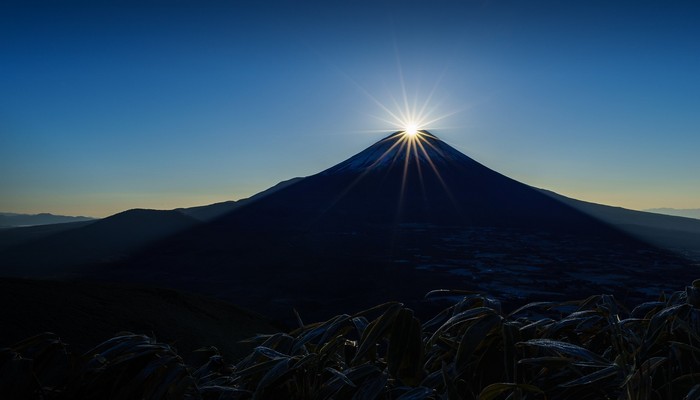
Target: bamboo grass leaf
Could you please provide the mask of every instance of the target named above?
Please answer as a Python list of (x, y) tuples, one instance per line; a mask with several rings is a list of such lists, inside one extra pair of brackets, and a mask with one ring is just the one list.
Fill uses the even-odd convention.
[(560, 303), (552, 302), (548, 302), (542, 301), (544, 302), (535, 302), (529, 303), (523, 306), (508, 314), (507, 318), (512, 318), (525, 311), (528, 311), (534, 308), (540, 308), (549, 309), (553, 306), (557, 305)]
[(544, 392), (536, 386), (527, 384), (503, 383), (495, 383), (487, 386), (479, 393), (478, 398), (480, 400), (492, 400), (496, 399), (503, 394), (510, 392), (515, 392), (516, 390), (520, 390), (531, 393), (540, 394), (544, 394)]
[(700, 400), (700, 384), (695, 384), (689, 391), (682, 400)]
[(558, 386), (566, 388), (577, 386), (585, 385), (589, 385), (615, 376), (619, 374), (620, 369), (617, 365), (613, 365), (600, 370), (599, 370), (585, 376), (573, 380), (560, 385)]
[(397, 400), (422, 400), (429, 399), (434, 391), (429, 388), (420, 386), (422, 387), (417, 387), (412, 389), (398, 397)]
[(371, 348), (375, 346), (382, 337), (388, 332), (400, 310), (403, 309), (403, 304), (397, 303), (391, 306), (378, 318), (371, 323), (366, 329), (355, 356), (352, 361), (352, 364), (356, 364)]
[(488, 334), (494, 329), (501, 324), (501, 316), (492, 314), (484, 314), (473, 322), (467, 329), (462, 336), (455, 358), (455, 365), (460, 372), (466, 368), (468, 360), (473, 354), (484, 342)]
[(582, 347), (566, 342), (547, 339), (532, 339), (518, 344), (524, 346), (535, 347), (544, 351), (561, 355), (567, 355), (591, 363), (592, 365), (605, 366), (610, 365), (610, 361)]
[(407, 384), (414, 385), (418, 383), (422, 378), (423, 374), (422, 367), (424, 354), (423, 353), (423, 346), (419, 321), (415, 318), (412, 311), (407, 309), (402, 309), (398, 314), (391, 329), (387, 357), (388, 367), (389, 373)]
[(254, 394), (253, 399), (258, 399), (265, 391), (268, 387), (284, 377), (285, 377), (289, 370), (291, 360), (288, 358), (276, 360), (276, 364), (269, 369), (266, 374), (262, 376), (257, 385)]
[(429, 345), (435, 342), (441, 333), (454, 327), (461, 322), (482, 315), (492, 314), (493, 315), (498, 315), (493, 309), (486, 307), (477, 307), (479, 308), (470, 309), (459, 313), (448, 319), (443, 325), (438, 328), (428, 340)]
[(360, 386), (351, 399), (356, 400), (374, 400), (378, 398), (381, 393), (385, 391), (388, 378), (387, 374), (382, 373), (375, 377), (367, 380), (363, 382), (362, 386)]

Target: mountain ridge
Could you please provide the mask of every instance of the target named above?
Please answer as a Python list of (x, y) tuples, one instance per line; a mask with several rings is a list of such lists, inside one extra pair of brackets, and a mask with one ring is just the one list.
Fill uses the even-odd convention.
[(49, 213), (27, 214), (18, 213), (0, 212), (0, 228), (7, 228), (27, 226), (32, 226), (64, 223), (77, 222), (92, 221), (96, 218), (83, 216), (73, 216), (57, 215)]

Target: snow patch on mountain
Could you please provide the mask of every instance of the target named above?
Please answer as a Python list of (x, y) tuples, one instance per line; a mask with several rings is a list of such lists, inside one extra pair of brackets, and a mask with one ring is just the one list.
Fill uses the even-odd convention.
[(419, 132), (419, 137), (413, 138), (407, 138), (403, 132), (399, 131), (392, 134), (345, 161), (322, 172), (323, 175), (354, 172), (362, 172), (369, 169), (376, 169), (389, 168), (393, 166), (402, 166), (407, 163), (416, 163), (426, 167), (452, 164), (456, 162), (461, 163), (475, 163), (471, 159), (428, 132), (424, 131)]

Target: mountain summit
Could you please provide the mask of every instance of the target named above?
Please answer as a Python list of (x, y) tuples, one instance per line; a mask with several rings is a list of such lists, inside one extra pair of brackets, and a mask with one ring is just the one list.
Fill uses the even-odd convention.
[(463, 163), (474, 164), (473, 160), (445, 143), (427, 131), (421, 130), (412, 135), (407, 134), (401, 131), (396, 132), (377, 142), (365, 150), (345, 161), (323, 172), (322, 174), (331, 174), (362, 171), (383, 168), (389, 168), (396, 165), (403, 167), (412, 163), (423, 164), (427, 167), (431, 166), (448, 166), (453, 163)]

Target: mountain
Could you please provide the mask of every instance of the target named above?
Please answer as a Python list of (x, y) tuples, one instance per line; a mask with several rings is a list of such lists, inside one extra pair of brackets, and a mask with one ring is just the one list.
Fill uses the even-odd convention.
[(6, 228), (26, 226), (44, 225), (95, 220), (94, 218), (81, 216), (71, 216), (55, 215), (48, 213), (32, 214), (0, 213), (0, 228)]
[(86, 266), (78, 272), (93, 279), (138, 280), (217, 295), (260, 312), (282, 318), (290, 316), (292, 306), (310, 318), (323, 318), (338, 312), (347, 312), (390, 299), (405, 301), (418, 309), (431, 307), (433, 302), (422, 297), (429, 290), (445, 288), (487, 292), (511, 304), (535, 300), (613, 293), (624, 301), (639, 301), (653, 294), (683, 286), (696, 277), (697, 266), (685, 259), (655, 247), (534, 188), (501, 175), (456, 150), (424, 130), (414, 138), (398, 131), (349, 159), (318, 174), (298, 180), (266, 196), (239, 207), (207, 223), (200, 224), (140, 250), (134, 256), (105, 267), (100, 265)]
[(663, 208), (655, 208), (651, 209), (643, 210), (647, 212), (676, 216), (691, 218), (700, 219), (700, 209), (685, 209)]

